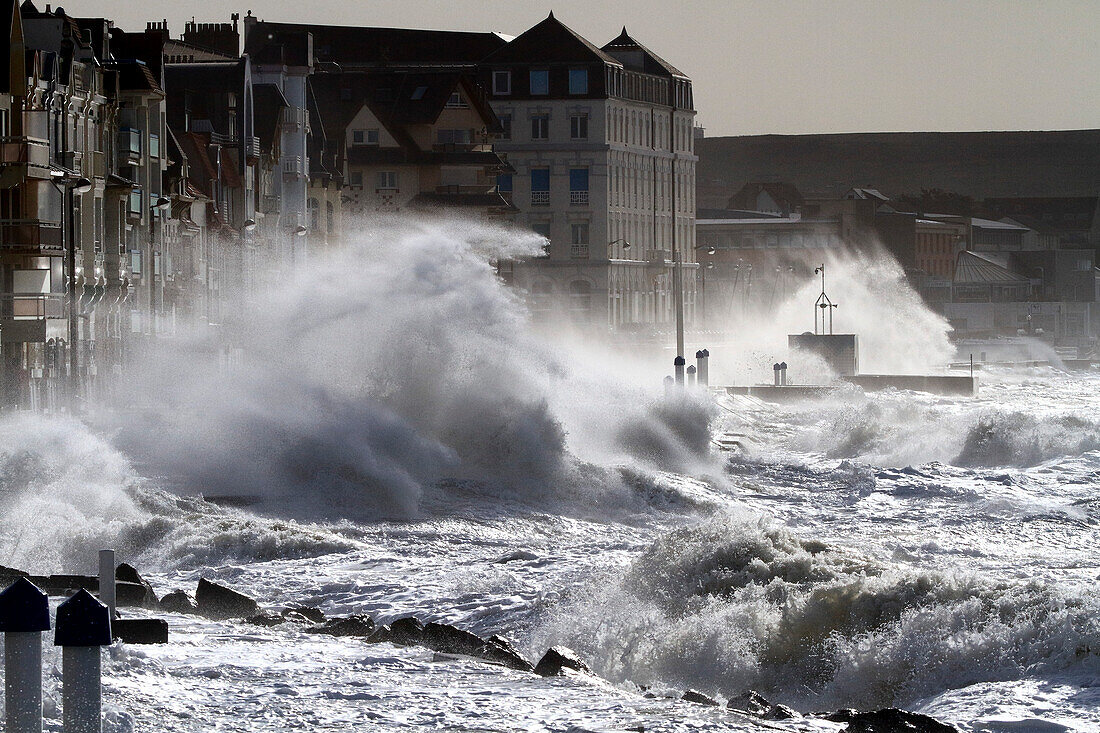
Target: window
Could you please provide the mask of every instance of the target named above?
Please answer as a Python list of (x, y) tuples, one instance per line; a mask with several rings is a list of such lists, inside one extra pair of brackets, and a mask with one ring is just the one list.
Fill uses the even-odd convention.
[(589, 244), (589, 222), (577, 222), (571, 224), (571, 244)]
[(570, 283), (569, 289), (570, 301), (570, 310), (577, 312), (588, 312), (591, 308), (591, 284), (586, 281), (578, 280)]
[(377, 189), (397, 189), (397, 172), (393, 171), (382, 171), (378, 173), (377, 182), (378, 182)]
[(319, 201), (315, 198), (309, 198), (307, 203), (308, 211), (309, 230), (315, 232), (319, 230)]
[(335, 215), (333, 202), (326, 202), (326, 229), (328, 235), (333, 235), (335, 230)]
[(350, 175), (350, 183), (352, 187), (362, 187), (363, 183), (363, 173), (360, 171), (353, 171)]
[(497, 190), (501, 193), (511, 193), (513, 190), (513, 183), (512, 174), (500, 174), (497, 178)]
[(428, 86), (419, 86), (414, 89), (411, 98), (413, 100), (422, 100), (427, 91)]
[(582, 95), (588, 93), (588, 74), (587, 69), (569, 69), (569, 94), (574, 95)]
[(463, 145), (468, 145), (471, 141), (471, 131), (468, 129), (441, 129), (437, 131), (437, 139), (439, 144), (444, 145), (452, 144)]
[(532, 205), (549, 205), (550, 201), (550, 170), (547, 168), (537, 168), (531, 170), (531, 201)]
[(352, 141), (354, 145), (379, 145), (379, 130), (375, 128), (373, 129), (359, 129), (353, 130), (352, 137)]
[(545, 140), (549, 138), (549, 114), (542, 114), (531, 117), (531, 137), (535, 140)]
[(493, 71), (493, 93), (497, 95), (507, 95), (511, 94), (511, 71)]
[(503, 130), (502, 139), (506, 140), (510, 140), (512, 136), (512, 114), (503, 114), (498, 116)]
[(464, 101), (460, 92), (456, 90), (452, 92), (445, 106), (447, 108), (467, 108), (468, 106), (465, 101)]
[(569, 170), (570, 192), (570, 204), (575, 205), (587, 205), (589, 202), (589, 170), (586, 168), (575, 168)]
[(530, 95), (549, 95), (549, 72), (545, 69), (539, 70), (530, 70)]
[(571, 139), (588, 139), (588, 114), (579, 114), (577, 115), (572, 115), (570, 119)]

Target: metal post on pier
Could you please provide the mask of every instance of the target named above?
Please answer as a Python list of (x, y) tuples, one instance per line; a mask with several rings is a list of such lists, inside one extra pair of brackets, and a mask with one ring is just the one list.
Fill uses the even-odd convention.
[(101, 647), (112, 644), (110, 609), (86, 590), (81, 589), (57, 608), (54, 645), (62, 647), (63, 679), (63, 733), (101, 733), (102, 684), (101, 679)]
[(684, 387), (685, 375), (685, 369), (686, 361), (684, 357), (679, 355), (674, 358), (675, 378), (676, 384), (681, 387)]
[(7, 733), (42, 733), (42, 633), (50, 628), (49, 608), (47, 595), (25, 577), (21, 577), (0, 594), (0, 629), (5, 635), (5, 718)]
[(697, 364), (697, 376), (699, 385), (704, 388), (709, 386), (709, 350), (703, 349), (696, 352)]
[(781, 367), (779, 362), (773, 364), (774, 382), (774, 386), (779, 387), (781, 384), (781, 378), (780, 371)]
[(780, 374), (780, 382), (781, 386), (788, 386), (787, 373), (787, 362), (780, 362), (779, 366)]
[(687, 385), (692, 388), (696, 386), (696, 380), (697, 368), (693, 365), (689, 365), (686, 370), (687, 374)]

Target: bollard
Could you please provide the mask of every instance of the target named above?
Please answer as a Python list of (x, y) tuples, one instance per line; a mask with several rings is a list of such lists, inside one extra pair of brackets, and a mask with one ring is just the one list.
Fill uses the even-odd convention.
[(63, 647), (63, 733), (101, 733), (101, 647), (110, 645), (112, 641), (110, 610), (86, 590), (81, 589), (57, 608), (54, 645)]
[(709, 350), (703, 349), (696, 352), (697, 364), (697, 377), (699, 385), (704, 388), (709, 386)]
[(685, 367), (686, 361), (683, 356), (677, 356), (674, 361), (675, 373), (675, 378), (676, 384), (682, 387), (684, 385)]
[(781, 379), (780, 370), (781, 368), (779, 363), (773, 363), (774, 381), (774, 386), (781, 386)]
[(99, 551), (99, 598), (109, 609), (111, 619), (115, 618), (117, 607), (116, 599), (115, 564), (115, 551), (111, 549), (104, 549)]
[(689, 365), (687, 368), (687, 383), (689, 387), (694, 387), (696, 384), (696, 378), (697, 370), (694, 365)]
[(42, 733), (42, 632), (50, 629), (48, 596), (25, 577), (21, 577), (0, 594), (0, 629), (5, 635), (5, 692), (6, 732), (11, 733)]
[(673, 377), (670, 375), (665, 377), (663, 381), (665, 394), (666, 397), (670, 395), (673, 389), (675, 383)]
[(786, 362), (782, 362), (779, 364), (780, 372), (780, 378), (782, 386), (788, 386), (787, 375), (787, 366)]

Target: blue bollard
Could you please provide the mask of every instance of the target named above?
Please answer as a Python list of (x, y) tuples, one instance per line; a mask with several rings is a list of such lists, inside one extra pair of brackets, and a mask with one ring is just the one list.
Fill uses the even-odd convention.
[(63, 733), (101, 733), (101, 647), (110, 645), (112, 641), (110, 609), (85, 590), (81, 589), (57, 608), (54, 645), (63, 647)]
[(0, 594), (0, 629), (5, 635), (5, 710), (6, 730), (10, 733), (42, 733), (42, 632), (50, 629), (48, 596), (25, 577), (21, 577)]

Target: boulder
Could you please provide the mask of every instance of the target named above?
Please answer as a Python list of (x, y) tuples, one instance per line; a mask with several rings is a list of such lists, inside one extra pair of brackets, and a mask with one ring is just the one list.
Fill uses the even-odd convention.
[(705, 694), (695, 690), (689, 689), (683, 693), (680, 699), (688, 702), (710, 706), (719, 706), (719, 701)]
[(842, 710), (821, 716), (830, 721), (848, 723), (846, 730), (850, 733), (957, 733), (957, 728), (940, 722), (929, 716), (893, 708), (888, 708), (876, 711), (857, 711), (852, 709)]
[(157, 598), (151, 585), (147, 583), (139, 583), (115, 580), (116, 596), (116, 607), (137, 607), (153, 609), (158, 605)]
[(260, 610), (258, 605), (252, 598), (221, 585), (201, 578), (198, 583), (196, 595), (197, 610), (199, 614), (215, 620), (220, 620), (234, 618), (247, 618), (257, 615)]
[(30, 575), (23, 571), (12, 568), (10, 568), (0, 565), (0, 586), (5, 587), (20, 577), (26, 577)]
[(298, 622), (302, 620), (312, 623), (319, 624), (324, 622), (326, 618), (324, 612), (319, 609), (314, 607), (298, 606), (293, 606), (284, 609), (281, 614), (288, 620)]
[(480, 637), (472, 633), (447, 624), (429, 622), (423, 626), (421, 633), (421, 643), (425, 646), (436, 651), (448, 654), (458, 654), (470, 656), (477, 656), (486, 642)]
[(753, 690), (750, 690), (737, 697), (732, 698), (727, 702), (727, 707), (753, 715), (761, 717), (765, 716), (773, 707), (772, 703), (759, 693)]
[(112, 624), (112, 638), (131, 644), (149, 644), (168, 643), (168, 623), (162, 619), (116, 619)]
[(161, 611), (170, 613), (193, 614), (197, 613), (197, 606), (190, 596), (183, 590), (176, 589), (159, 600), (159, 607)]
[(531, 672), (535, 666), (521, 654), (510, 641), (498, 635), (494, 635), (487, 639), (484, 646), (478, 655), (483, 659), (517, 670)]
[(370, 637), (376, 630), (375, 624), (372, 618), (366, 615), (353, 615), (346, 617), (337, 617), (328, 619), (321, 623), (306, 629), (311, 633), (323, 634), (338, 637)]
[(99, 593), (99, 577), (69, 574), (53, 574), (44, 579), (44, 585), (38, 586), (49, 594), (66, 595), (74, 591), (82, 589), (92, 593)]
[(563, 674), (565, 669), (569, 669), (588, 674), (594, 674), (590, 668), (569, 648), (562, 646), (554, 646), (546, 652), (535, 667), (533, 672), (542, 676), (554, 676)]
[(269, 627), (279, 625), (287, 621), (282, 615), (264, 612), (262, 612), (245, 619), (247, 623), (265, 627)]
[(383, 639), (399, 645), (415, 645), (421, 643), (424, 629), (424, 625), (415, 617), (410, 616), (398, 619), (394, 621), (389, 625), (388, 638)]
[(146, 582), (134, 567), (126, 563), (122, 563), (117, 566), (115, 573), (115, 580), (141, 584)]
[(762, 718), (769, 720), (787, 720), (802, 717), (800, 713), (785, 705), (778, 704), (773, 706)]

